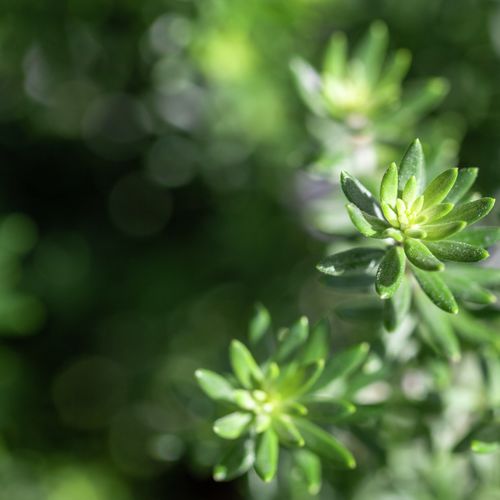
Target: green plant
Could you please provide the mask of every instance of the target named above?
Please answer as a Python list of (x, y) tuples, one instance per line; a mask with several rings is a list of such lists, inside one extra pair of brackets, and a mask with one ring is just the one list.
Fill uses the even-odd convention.
[[(380, 196), (378, 201), (361, 182), (343, 171), (341, 181), (342, 189), (349, 202), (346, 207), (353, 224), (360, 233), (366, 237), (384, 241), (385, 248), (358, 248), (330, 256), (319, 263), (318, 268), (321, 272), (333, 276), (344, 275), (361, 270), (369, 274), (375, 272), (375, 289), (381, 298), (387, 300), (396, 296), (400, 307), (408, 308), (408, 298), (397, 297), (396, 292), (403, 287), (402, 295), (408, 296), (406, 281), (413, 275), (423, 291), (435, 305), (446, 312), (457, 314), (458, 306), (454, 296), (446, 281), (456, 282), (456, 273), (451, 272), (441, 278), (440, 273), (446, 269), (443, 261), (466, 262), (475, 262), (485, 259), (489, 254), (485, 248), (499, 238), (499, 229), (485, 227), (474, 229), (468, 228), (487, 215), (494, 205), (494, 198), (468, 199), (467, 195), (477, 175), (477, 169), (448, 169), (436, 177), (432, 182), (425, 186), (424, 156), (420, 142), (417, 140), (410, 145), (398, 168), (395, 163), (391, 164), (384, 174), (380, 187)], [(495, 300), (494, 295), (485, 292), (488, 303)]]
[[(353, 468), (357, 465), (350, 451), (330, 433), (324, 430), (320, 425), (330, 425), (348, 421), (350, 416), (356, 411), (356, 407), (345, 398), (353, 394), (348, 378), (366, 359), (368, 352), (367, 344), (360, 344), (330, 358), (328, 344), (328, 327), (323, 321), (310, 330), (307, 318), (303, 317), (290, 328), (281, 329), (277, 337), (275, 350), (259, 364), (245, 345), (236, 340), (231, 341), (230, 358), (233, 374), (223, 376), (211, 371), (201, 369), (196, 371), (196, 377), (200, 386), (209, 397), (224, 405), (231, 412), (214, 421), (213, 430), (220, 437), (234, 442), (214, 470), (214, 478), (219, 481), (230, 480), (247, 472), (253, 467), (259, 476), (266, 482), (271, 481), (277, 472), (280, 447), (291, 451), (295, 466), (299, 468), (311, 494), (317, 493), (321, 485), (321, 460), (343, 467)], [(249, 339), (256, 345), (265, 336), (271, 337), (269, 314), (261, 306), (252, 322)]]

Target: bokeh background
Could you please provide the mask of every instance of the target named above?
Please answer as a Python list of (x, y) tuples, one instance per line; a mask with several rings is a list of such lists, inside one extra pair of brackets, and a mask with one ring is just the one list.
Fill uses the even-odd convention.
[[(166, 498), (247, 498), (243, 483), (215, 484), (209, 471), (218, 450), (210, 431), (210, 404), (195, 385), (192, 372), (200, 366), (216, 369), (226, 366), (226, 349), (231, 337), (244, 338), (255, 301), (266, 304), (278, 325), (287, 324), (304, 312), (314, 320), (330, 313), (330, 299), (319, 288), (314, 266), (330, 240), (307, 223), (301, 204), (315, 193), (301, 176), (305, 167), (320, 155), (321, 146), (310, 130), (310, 113), (298, 93), (289, 64), (297, 55), (318, 66), (332, 32), (343, 30), (354, 43), (377, 18), (389, 27), (391, 48), (407, 47), (414, 56), (408, 80), (447, 79), (450, 91), (415, 130), (432, 142), (448, 141), (448, 158), (481, 169), (479, 184), (485, 195), (494, 195), (500, 184), (500, 2), (481, 0), (170, 0), (70, 0), (64, 1), (2, 0), (0, 22), (0, 499), (5, 500), (154, 500)], [(352, 498), (363, 478), (350, 473), (335, 485), (338, 498)], [(370, 338), (365, 330), (347, 338), (338, 330), (335, 347)], [(445, 459), (431, 468), (457, 471)], [(392, 144), (399, 160), (407, 144)], [(457, 496), (415, 496), (407, 498), (462, 498)]]

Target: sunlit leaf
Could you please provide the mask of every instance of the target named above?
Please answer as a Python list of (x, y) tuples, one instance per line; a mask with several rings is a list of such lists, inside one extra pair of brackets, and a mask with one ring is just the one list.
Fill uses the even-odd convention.
[(452, 168), (447, 170), (446, 170), (436, 177), (426, 188), (423, 193), (424, 199), (423, 209), (425, 209), (438, 204), (445, 199), (455, 183), (458, 173), (458, 168)]
[(404, 244), (404, 250), (406, 255), (410, 262), (419, 268), (428, 271), (440, 271), (444, 269), (444, 264), (437, 259), (424, 243), (419, 240), (410, 238), (406, 238)]
[(376, 217), (380, 217), (382, 213), (379, 204), (368, 189), (357, 179), (346, 172), (341, 172), (341, 187), (347, 199), (365, 213)]
[(215, 421), (213, 429), (216, 434), (225, 439), (236, 439), (242, 435), (247, 429), (253, 417), (250, 413), (234, 412)]
[(209, 370), (202, 369), (198, 369), (195, 373), (198, 383), (205, 393), (211, 398), (215, 400), (219, 400), (232, 401), (234, 388), (223, 376)]
[(384, 249), (376, 248), (363, 247), (352, 249), (334, 254), (322, 260), (316, 267), (319, 271), (332, 276), (339, 276), (344, 274), (366, 272), (373, 272), (385, 253)]
[(461, 262), (476, 262), (486, 258), (490, 255), (484, 248), (457, 241), (445, 240), (447, 241), (431, 242), (427, 242), (426, 245), (431, 252), (439, 259)]
[(402, 192), (410, 177), (414, 176), (419, 182), (419, 187), (422, 188), (425, 183), (424, 156), (420, 141), (417, 138), (409, 147), (405, 153), (399, 167), (399, 191)]
[(242, 386), (248, 389), (253, 387), (255, 381), (260, 381), (264, 378), (262, 372), (249, 350), (240, 342), (236, 340), (232, 340), (230, 348), (230, 359), (232, 368), (235, 374)]
[(484, 197), (479, 199), (456, 206), (451, 212), (441, 219), (441, 222), (450, 221), (463, 221), (469, 224), (473, 224), (486, 216), (490, 212), (494, 205), (495, 201), (493, 198)]
[(472, 186), (477, 178), (478, 172), (478, 168), (462, 168), (458, 170), (458, 175), (455, 183), (453, 187), (445, 199), (445, 201), (456, 204), (465, 196)]

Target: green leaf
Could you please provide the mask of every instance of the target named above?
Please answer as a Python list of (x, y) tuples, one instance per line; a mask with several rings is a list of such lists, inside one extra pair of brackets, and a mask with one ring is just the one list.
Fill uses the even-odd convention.
[(407, 315), (411, 304), (411, 289), (407, 278), (404, 277), (399, 288), (393, 296), (384, 302), (383, 319), (384, 326), (387, 331), (391, 332), (397, 329)]
[(214, 432), (219, 436), (225, 439), (236, 439), (242, 435), (247, 429), (253, 417), (251, 413), (234, 412), (216, 420), (213, 426)]
[(384, 70), (379, 83), (379, 88), (382, 88), (386, 86), (391, 86), (391, 87), (399, 85), (405, 76), (409, 69), (411, 61), (411, 53), (405, 49), (398, 49)]
[(420, 316), (422, 320), (418, 326), (419, 331), (423, 338), (437, 353), (445, 356), (454, 362), (460, 360), (460, 346), (457, 338), (454, 333), (450, 323), (449, 316), (438, 309), (429, 307), (427, 303), (422, 301), (422, 294), (417, 294), (417, 305), (420, 310)]
[(456, 221), (452, 222), (442, 222), (435, 224), (425, 225), (421, 227), (426, 233), (425, 240), (432, 241), (441, 240), (445, 239), (458, 232), (462, 230), (467, 224), (463, 221)]
[(483, 305), (487, 305), (496, 302), (496, 296), (486, 289), (474, 282), (472, 282), (465, 277), (457, 276), (447, 273), (443, 274), (444, 282), (447, 284), (454, 295), (465, 301)]
[(302, 447), (305, 443), (303, 438), (290, 416), (285, 414), (281, 414), (273, 420), (273, 426), (278, 435), (280, 440), (284, 443), (289, 446), (297, 446)]
[(308, 493), (313, 496), (318, 494), (321, 491), (322, 475), (321, 459), (316, 455), (307, 450), (299, 450), (294, 452), (293, 457), (302, 479), (306, 484)]
[(341, 79), (345, 72), (347, 53), (347, 41), (345, 36), (342, 32), (337, 32), (332, 36), (324, 58), (323, 71), (323, 75), (326, 76)]
[(389, 249), (378, 267), (375, 284), (378, 295), (383, 299), (388, 299), (393, 295), (400, 285), (405, 269), (405, 255), (402, 248), (394, 246)]
[(320, 76), (310, 64), (300, 58), (296, 57), (291, 60), (290, 67), (299, 93), (305, 104), (316, 114), (320, 116), (325, 113), (325, 106), (322, 94), (321, 80)]
[(326, 274), (334, 276), (338, 276), (346, 274), (369, 273), (373, 272), (385, 253), (384, 249), (376, 248), (362, 247), (348, 250), (329, 256), (324, 259), (316, 266), (319, 271)]
[(399, 191), (403, 191), (406, 184), (411, 177), (415, 176), (419, 184), (421, 190), (425, 182), (424, 157), (422, 147), (420, 142), (417, 138), (409, 147), (405, 153), (399, 167)]
[(471, 449), (474, 453), (483, 454), (490, 454), (499, 450), (500, 448), (500, 442), (487, 442), (476, 440), (471, 441)]
[(329, 348), (329, 339), (330, 331), (328, 321), (325, 317), (317, 323), (311, 330), (309, 337), (304, 347), (300, 356), (300, 362), (303, 364), (307, 364), (320, 359), (324, 359), (328, 356)]
[(493, 198), (484, 197), (477, 200), (465, 203), (457, 206), (441, 220), (441, 222), (448, 221), (463, 221), (470, 225), (485, 217), (490, 212), (494, 205), (495, 201)]
[(374, 284), (375, 279), (374, 275), (368, 274), (361, 274), (357, 275), (335, 276), (322, 275), (319, 280), (322, 284), (329, 288), (342, 290), (347, 289), (364, 289), (370, 287)]
[(335, 307), (334, 312), (340, 319), (348, 321), (366, 322), (371, 323), (381, 321), (382, 306), (379, 300), (375, 300), (372, 298), (364, 298), (356, 301), (348, 300), (340, 303)]
[(247, 439), (242, 442), (237, 442), (232, 446), (221, 460), (214, 468), (213, 477), (215, 481), (230, 481), (248, 472), (253, 465), (255, 460), (254, 439)]
[(431, 222), (437, 221), (449, 213), (454, 207), (454, 205), (450, 203), (440, 203), (433, 206), (423, 211), (418, 217), (424, 217), (426, 221)]
[(320, 378), (314, 386), (312, 390), (318, 390), (335, 380), (339, 378), (346, 377), (364, 363), (367, 357), (369, 350), (369, 345), (366, 343), (362, 343), (343, 351), (338, 354), (333, 356), (327, 363)]
[(477, 178), (478, 172), (478, 168), (462, 168), (458, 170), (458, 174), (457, 179), (453, 187), (445, 199), (445, 201), (451, 203), (456, 204), (465, 196), (472, 186)]
[(380, 201), (387, 204), (392, 207), (395, 206), (398, 195), (398, 171), (396, 163), (392, 163), (387, 169), (383, 177), (380, 188)]
[(413, 267), (413, 272), (420, 286), (425, 293), (434, 304), (441, 309), (446, 312), (454, 314), (458, 313), (458, 306), (452, 293), (442, 279), (438, 274), (420, 270), (419, 268)]
[(346, 207), (349, 216), (353, 224), (360, 233), (367, 237), (381, 238), (381, 232), (390, 226), (383, 221), (360, 210), (356, 205), (350, 203), (346, 205)]
[(317, 422), (327, 424), (334, 424), (352, 414), (356, 411), (356, 407), (350, 402), (340, 400), (324, 399), (312, 399), (314, 400), (307, 401), (306, 404), (308, 411), (308, 418)]
[(445, 240), (447, 241), (433, 242), (429, 242), (425, 244), (429, 249), (438, 259), (462, 262), (478, 262), (488, 257), (489, 253), (481, 247), (470, 245), (470, 244), (457, 241)]
[(439, 175), (428, 185), (423, 193), (424, 199), (424, 203), (423, 208), (425, 209), (434, 206), (443, 201), (451, 190), (457, 178), (458, 172), (458, 168), (452, 168), (447, 170), (446, 170)]
[(417, 267), (426, 271), (442, 271), (444, 268), (444, 264), (438, 260), (422, 242), (418, 240), (410, 238), (406, 238), (404, 244), (405, 253), (409, 261)]
[(447, 265), (447, 274), (460, 277), (469, 281), (470, 282), (474, 282), (485, 287), (492, 288), (500, 288), (500, 269), (465, 265)]
[(252, 344), (256, 344), (270, 331), (271, 321), (271, 317), (269, 311), (261, 304), (256, 304), (255, 309), (255, 313), (250, 322), (249, 329), (249, 339)]
[(255, 470), (262, 480), (269, 483), (275, 476), (277, 468), (279, 455), (279, 443), (277, 433), (271, 428), (269, 428), (261, 435), (258, 443), (255, 464)]
[(288, 397), (292, 396), (297, 397), (308, 392), (319, 379), (324, 369), (325, 363), (323, 359), (320, 359), (306, 365), (302, 365), (298, 366), (294, 363), (289, 365), (289, 369), (284, 371), (283, 376), (279, 382), (278, 387), (280, 393), (282, 397)]
[(454, 237), (455, 240), (477, 246), (485, 247), (489, 247), (500, 241), (500, 227), (472, 227), (470, 228), (466, 228)]
[(233, 395), (234, 387), (222, 376), (209, 370), (199, 369), (194, 372), (199, 385), (202, 389), (211, 399), (227, 401), (233, 401)]
[(368, 189), (357, 179), (343, 171), (341, 174), (341, 186), (346, 198), (364, 212), (375, 217), (380, 217), (382, 213), (379, 204)]
[(404, 188), (402, 196), (402, 199), (406, 206), (407, 207), (411, 207), (411, 206), (417, 197), (418, 191), (417, 185), (417, 181), (415, 176), (411, 176)]
[(491, 327), (486, 323), (477, 319), (463, 310), (456, 316), (452, 316), (451, 319), (453, 326), (460, 336), (466, 340), (477, 344), (490, 343), (495, 342), (495, 340), (499, 338), (497, 329)]
[(263, 375), (261, 370), (249, 350), (240, 342), (236, 340), (232, 340), (230, 348), (230, 359), (233, 371), (242, 386), (248, 389), (253, 387), (253, 381), (262, 381)]
[(337, 465), (344, 466), (352, 469), (356, 467), (356, 462), (352, 454), (347, 448), (331, 435), (319, 427), (305, 419), (299, 418), (294, 419), (300, 433), (303, 435), (307, 448), (312, 452)]
[(380, 75), (388, 43), (388, 31), (386, 25), (379, 21), (375, 21), (370, 27), (367, 34), (354, 54), (354, 58), (360, 61), (362, 65), (366, 79), (371, 86), (375, 85)]
[(307, 318), (303, 316), (290, 328), (281, 330), (278, 336), (279, 344), (276, 354), (276, 359), (280, 361), (284, 360), (297, 349), (305, 343), (309, 334), (309, 323)]

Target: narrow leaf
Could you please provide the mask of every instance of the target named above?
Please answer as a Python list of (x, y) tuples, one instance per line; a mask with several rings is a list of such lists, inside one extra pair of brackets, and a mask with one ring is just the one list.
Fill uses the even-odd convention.
[(444, 311), (449, 313), (456, 314), (458, 311), (458, 306), (452, 293), (439, 275), (434, 273), (423, 271), (413, 266), (413, 272), (420, 286), (425, 293), (435, 305)]
[(423, 225), (422, 228), (426, 234), (425, 240), (431, 241), (442, 240), (447, 238), (459, 232), (466, 226), (466, 222), (462, 221), (456, 221), (452, 222), (441, 222), (438, 224)]
[(214, 432), (219, 436), (225, 439), (236, 439), (242, 435), (247, 429), (253, 417), (250, 413), (234, 412), (215, 421), (213, 428)]
[(487, 305), (496, 302), (496, 296), (492, 293), (478, 284), (469, 280), (466, 278), (459, 275), (457, 276), (446, 273), (443, 276), (444, 281), (449, 287), (453, 294), (462, 300), (482, 305)]
[(325, 359), (328, 355), (329, 349), (329, 337), (330, 331), (328, 321), (325, 317), (317, 323), (311, 330), (309, 337), (300, 355), (300, 362), (303, 364), (307, 364), (321, 359)]
[(256, 344), (269, 332), (271, 323), (271, 318), (268, 310), (261, 304), (256, 304), (255, 313), (251, 320), (249, 327), (249, 339), (252, 344)]
[(284, 443), (288, 445), (303, 447), (305, 443), (303, 438), (290, 416), (285, 414), (282, 414), (273, 420), (273, 426), (278, 435), (280, 440)]
[(343, 419), (352, 414), (356, 411), (356, 407), (350, 402), (346, 401), (327, 399), (312, 400), (307, 401), (308, 415), (310, 419), (320, 423), (329, 424), (334, 424), (340, 420)]
[(428, 221), (432, 223), (440, 219), (449, 213), (454, 207), (454, 205), (450, 203), (440, 203), (425, 210), (421, 213), (419, 217), (424, 217)]
[(427, 187), (423, 193), (424, 199), (423, 209), (435, 206), (436, 205), (445, 199), (455, 183), (458, 173), (458, 168), (452, 168), (443, 172), (434, 179)]
[(329, 275), (336, 276), (352, 273), (352, 274), (361, 273), (369, 273), (373, 272), (385, 253), (383, 249), (377, 248), (356, 248), (338, 253), (325, 258), (317, 265), (317, 269), (321, 272)]
[(405, 255), (402, 248), (394, 246), (387, 251), (377, 270), (376, 281), (376, 290), (379, 296), (383, 299), (388, 299), (393, 295), (400, 285), (405, 269)]
[(337, 32), (332, 36), (324, 58), (323, 74), (337, 79), (341, 79), (345, 72), (347, 49), (347, 41), (345, 36), (342, 32)]
[(261, 435), (258, 443), (255, 464), (255, 470), (264, 482), (270, 482), (274, 477), (276, 473), (278, 463), (279, 451), (279, 446), (278, 437), (275, 431), (271, 428), (269, 428)]
[(424, 158), (422, 147), (420, 142), (417, 138), (409, 147), (402, 158), (399, 169), (399, 191), (403, 191), (410, 177), (415, 176), (419, 184), (419, 188), (421, 189), (425, 181)]
[(243, 387), (248, 389), (253, 387), (253, 381), (260, 381), (264, 378), (262, 372), (249, 350), (240, 342), (236, 340), (232, 340), (230, 348), (230, 360), (234, 373)]
[(384, 70), (379, 83), (379, 87), (391, 86), (395, 86), (399, 85), (409, 69), (411, 61), (411, 53), (405, 49), (398, 49)]
[(455, 240), (473, 245), (487, 248), (500, 241), (500, 227), (472, 227), (465, 229), (454, 237)]
[(456, 204), (465, 196), (472, 186), (477, 178), (478, 172), (478, 168), (462, 168), (458, 170), (458, 174), (457, 179), (453, 187), (445, 199), (445, 201), (451, 203)]
[(360, 233), (367, 237), (380, 238), (383, 230), (389, 226), (382, 221), (364, 212), (352, 203), (346, 205), (349, 216), (353, 224)]
[(428, 271), (442, 271), (444, 268), (444, 264), (438, 260), (424, 244), (420, 241), (412, 238), (407, 238), (404, 243), (404, 247), (405, 253), (410, 262), (419, 268)]
[(417, 181), (415, 176), (411, 176), (404, 188), (402, 196), (402, 199), (407, 207), (411, 207), (417, 196), (418, 187), (417, 186)]
[(350, 451), (342, 444), (330, 434), (314, 424), (305, 419), (295, 418), (295, 422), (299, 430), (303, 436), (307, 447), (312, 452), (337, 465), (345, 466), (351, 469), (355, 468), (356, 462)]
[(396, 163), (392, 163), (387, 169), (384, 175), (381, 183), (380, 192), (380, 201), (387, 204), (392, 207), (395, 206), (396, 201), (398, 196), (398, 171)]
[(280, 361), (284, 360), (297, 349), (305, 343), (309, 334), (309, 323), (307, 317), (303, 316), (293, 325), (288, 329), (284, 329), (280, 332), (278, 340), (280, 341), (276, 355), (276, 359)]
[(381, 217), (381, 212), (379, 204), (368, 189), (357, 179), (353, 177), (346, 172), (341, 172), (341, 187), (347, 199), (361, 210), (372, 216)]
[(321, 462), (318, 456), (307, 450), (299, 450), (293, 453), (293, 457), (302, 479), (306, 484), (308, 493), (314, 496), (320, 492), (322, 480), (322, 471)]
[(215, 400), (232, 401), (234, 388), (223, 376), (209, 370), (199, 369), (195, 373), (198, 383), (202, 389), (210, 398)]
[(431, 242), (427, 242), (426, 245), (429, 249), (438, 259), (462, 262), (475, 262), (480, 261), (488, 257), (489, 253), (484, 248), (457, 241), (445, 240), (447, 241)]
[(244, 441), (235, 443), (221, 460), (214, 468), (213, 477), (215, 481), (230, 481), (246, 473), (253, 466), (255, 458), (254, 441), (253, 439), (248, 439)]
[(375, 85), (380, 75), (388, 43), (388, 31), (386, 25), (379, 21), (375, 21), (370, 27), (367, 34), (353, 57), (361, 62), (367, 82), (372, 86)]
[(493, 198), (484, 197), (477, 200), (465, 203), (457, 206), (440, 221), (464, 221), (468, 224), (472, 224), (485, 217), (493, 208), (495, 201)]
[(412, 295), (410, 286), (406, 277), (404, 277), (399, 288), (393, 296), (384, 302), (383, 319), (384, 326), (389, 333), (397, 329), (407, 315), (411, 304), (411, 297)]
[(490, 454), (499, 450), (500, 448), (500, 442), (486, 442), (477, 440), (473, 440), (471, 444), (471, 449), (474, 453), (483, 454)]
[(452, 324), (461, 337), (470, 342), (478, 344), (491, 343), (498, 339), (498, 330), (491, 327), (486, 323), (477, 319), (473, 316), (463, 310), (461, 310), (458, 315), (452, 317)]

